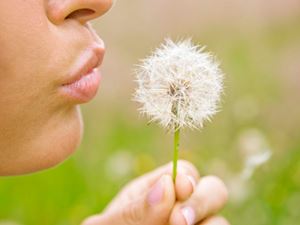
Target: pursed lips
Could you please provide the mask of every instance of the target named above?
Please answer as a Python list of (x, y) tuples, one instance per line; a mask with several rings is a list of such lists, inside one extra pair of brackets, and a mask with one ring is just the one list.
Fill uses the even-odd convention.
[(71, 84), (79, 80), (85, 75), (92, 71), (94, 69), (99, 67), (102, 63), (104, 55), (104, 51), (105, 51), (104, 47), (100, 46), (100, 45), (96, 43), (92, 45), (92, 47), (87, 48), (84, 53), (80, 56), (71, 70), (68, 77), (66, 82), (64, 82), (62, 86)]
[(95, 42), (82, 53), (77, 60), (71, 69), (67, 78), (65, 82), (63, 82), (62, 87), (63, 95), (68, 99), (78, 104), (87, 102), (91, 100), (96, 94), (100, 83), (100, 73), (97, 68), (102, 64), (105, 50), (103, 43), (102, 45), (96, 42)]

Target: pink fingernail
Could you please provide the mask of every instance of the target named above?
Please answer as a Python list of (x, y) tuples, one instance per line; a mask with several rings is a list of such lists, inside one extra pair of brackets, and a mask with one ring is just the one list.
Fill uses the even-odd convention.
[(149, 205), (156, 205), (162, 201), (164, 193), (163, 181), (164, 177), (162, 177), (152, 188), (150, 192), (147, 197), (147, 202), (148, 200)]
[(190, 207), (186, 207), (184, 208), (183, 209), (182, 207), (181, 212), (184, 217), (186, 221), (187, 225), (193, 225), (195, 222), (195, 214), (194, 210)]

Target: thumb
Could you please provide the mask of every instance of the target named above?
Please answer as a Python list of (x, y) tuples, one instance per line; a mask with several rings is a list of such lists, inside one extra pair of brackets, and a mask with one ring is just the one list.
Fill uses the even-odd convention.
[(172, 179), (170, 175), (163, 175), (146, 193), (139, 196), (133, 201), (129, 202), (126, 204), (119, 202), (119, 206), (107, 211), (103, 214), (99, 216), (95, 216), (85, 221), (84, 225), (109, 225), (113, 224), (124, 225), (164, 225), (168, 223), (170, 215), (176, 200), (175, 195), (174, 185)]

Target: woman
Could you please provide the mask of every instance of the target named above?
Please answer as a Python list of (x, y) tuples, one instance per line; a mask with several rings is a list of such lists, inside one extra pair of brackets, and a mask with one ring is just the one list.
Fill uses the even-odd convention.
[[(89, 21), (101, 16), (111, 8), (113, 0), (11, 0), (9, 1), (0, 1), (0, 139), (0, 176), (8, 176), (29, 173), (51, 167), (66, 159), (78, 147), (82, 134), (82, 123), (79, 105), (89, 101), (95, 96), (100, 82), (100, 75), (97, 68), (101, 64), (104, 53), (104, 45), (89, 25)], [(225, 219), (213, 215), (222, 208), (226, 200), (227, 192), (222, 182), (217, 177), (204, 177), (200, 179), (197, 171), (189, 162), (181, 162), (179, 168), (179, 174), (174, 186), (170, 174), (171, 164), (158, 169), (135, 180), (125, 187), (104, 212), (86, 219), (83, 225), (110, 224), (127, 225), (131, 224), (150, 225), (184, 224), (219, 225), (228, 224)]]

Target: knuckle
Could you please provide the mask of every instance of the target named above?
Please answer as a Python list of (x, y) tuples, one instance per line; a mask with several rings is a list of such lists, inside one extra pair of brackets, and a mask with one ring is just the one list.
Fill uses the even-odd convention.
[(229, 193), (228, 194), (228, 190), (225, 184), (219, 177), (215, 176), (209, 176), (206, 178), (210, 180), (208, 181), (217, 189), (219, 197), (222, 201), (223, 203), (227, 202)]
[(179, 165), (185, 168), (190, 172), (191, 172), (194, 177), (198, 180), (200, 177), (200, 175), (197, 168), (190, 162), (186, 160), (179, 160), (178, 162), (178, 166)]
[(225, 218), (221, 217), (215, 217), (215, 223), (212, 224), (219, 225), (231, 225), (229, 223)]
[(142, 224), (142, 222), (144, 218), (144, 209), (140, 205), (133, 203), (132, 203), (125, 207), (122, 213), (122, 217), (125, 223), (125, 224), (132, 225), (137, 225)]
[(219, 221), (220, 224), (218, 225), (230, 225), (230, 224), (225, 218), (221, 217), (219, 218), (220, 222)]
[(214, 216), (216, 217), (212, 217), (206, 220), (202, 223), (200, 224), (203, 225), (230, 225), (230, 224), (225, 218), (218, 216)]
[(99, 223), (103, 224), (101, 218), (102, 218), (101, 215), (97, 215), (89, 217), (82, 222), (81, 225), (90, 225), (101, 224)]
[(180, 160), (179, 159), (178, 164), (193, 170), (197, 170), (194, 165), (190, 162), (186, 160)]

